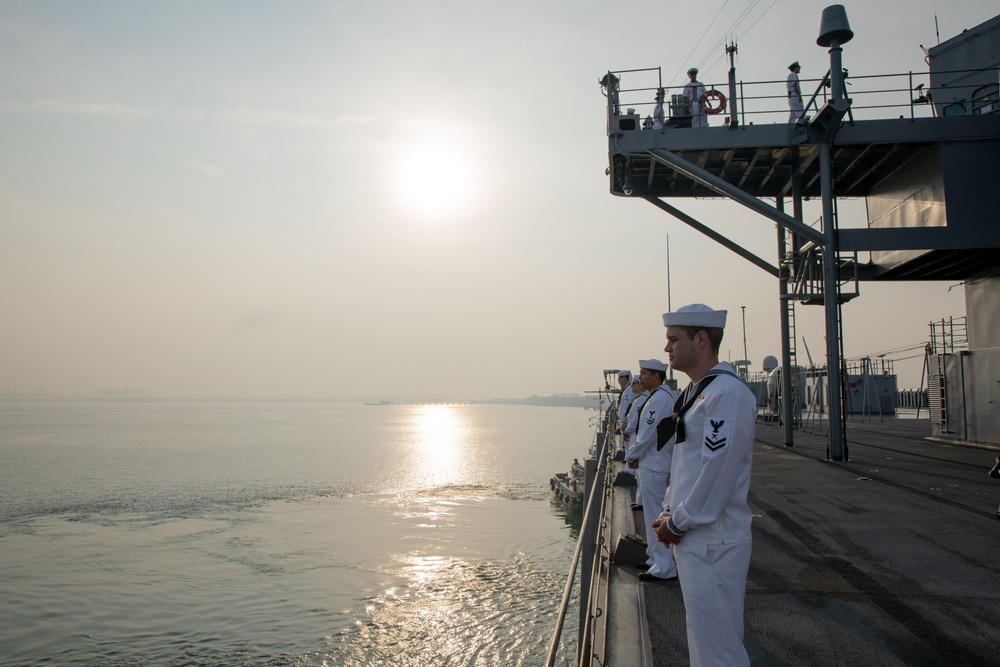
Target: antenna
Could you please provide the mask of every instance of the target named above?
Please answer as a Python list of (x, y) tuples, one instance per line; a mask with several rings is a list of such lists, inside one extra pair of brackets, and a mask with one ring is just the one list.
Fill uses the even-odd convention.
[[(667, 312), (672, 312), (671, 301), (670, 278), (670, 268), (669, 245), (669, 234), (666, 234), (666, 276), (667, 298), (668, 305), (667, 306)], [(673, 368), (673, 364), (669, 364), (669, 379), (674, 380)]]
[(811, 368), (815, 366), (815, 365), (811, 356), (806, 339), (803, 336), (803, 342), (809, 363)]
[(746, 317), (745, 315), (746, 305), (741, 306), (742, 312), (743, 338), (744, 355), (743, 357), (745, 360), (748, 359), (747, 345), (746, 334)]

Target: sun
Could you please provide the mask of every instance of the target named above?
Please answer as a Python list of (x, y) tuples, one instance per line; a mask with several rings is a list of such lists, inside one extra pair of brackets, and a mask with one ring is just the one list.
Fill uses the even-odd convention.
[(470, 152), (456, 142), (435, 137), (417, 141), (404, 151), (398, 163), (397, 180), (399, 191), (407, 209), (415, 214), (427, 217), (442, 218), (456, 214), (464, 210), (472, 199), (474, 187), (473, 167)]

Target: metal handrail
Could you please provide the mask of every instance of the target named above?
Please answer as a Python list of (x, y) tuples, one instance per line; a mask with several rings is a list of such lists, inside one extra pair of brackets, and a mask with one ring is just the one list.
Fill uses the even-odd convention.
[[(605, 491), (604, 485), (595, 483), (591, 488), (583, 518), (580, 532), (557, 615), (556, 625), (549, 646), (545, 663), (545, 667), (552, 667), (556, 657), (575, 578), (587, 532), (585, 528), (588, 524), (594, 501), (598, 496), (598, 490)], [(597, 461), (602, 461), (607, 453), (609, 438), (605, 438), (601, 451), (597, 457)]]
[[(945, 103), (934, 99), (934, 93), (943, 91), (968, 97), (970, 103), (983, 85), (981, 81), (963, 81), (974, 75), (998, 69), (993, 67), (964, 70), (936, 70), (932, 72), (909, 72), (862, 75), (845, 75), (848, 97), (865, 99), (865, 104), (852, 104), (853, 111), (872, 112), (881, 110), (886, 113), (869, 117), (896, 118), (899, 112), (908, 109), (910, 119), (921, 115), (932, 116), (941, 112), (938, 107)], [(748, 117), (764, 123), (766, 118), (779, 122), (787, 119), (785, 79), (757, 81), (738, 81), (740, 124), (745, 124)], [(640, 81), (634, 86), (626, 86), (623, 77), (616, 97), (620, 109), (635, 108), (640, 116), (651, 114), (654, 103), (648, 94), (653, 88), (653, 82)], [(800, 79), (803, 90), (817, 86), (816, 105), (823, 104), (828, 96), (829, 88), (824, 84), (827, 77)], [(656, 70), (649, 68), (641, 70), (619, 70), (610, 72), (616, 75), (631, 74), (630, 81), (650, 76), (641, 73)], [(936, 89), (932, 89), (932, 76), (938, 82), (944, 75), (959, 77)], [(706, 89), (728, 90), (728, 81), (705, 82)], [(684, 86), (666, 86), (667, 99), (673, 93), (681, 93)]]

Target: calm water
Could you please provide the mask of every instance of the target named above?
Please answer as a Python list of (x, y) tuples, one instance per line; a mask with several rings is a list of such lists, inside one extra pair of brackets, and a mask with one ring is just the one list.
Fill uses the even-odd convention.
[(591, 413), (579, 409), (518, 406), (375, 406), (305, 403), (8, 403), (0, 405), (0, 665), (536, 665), (544, 659), (577, 533), (565, 511), (550, 501), (548, 478), (585, 453), (593, 437)]

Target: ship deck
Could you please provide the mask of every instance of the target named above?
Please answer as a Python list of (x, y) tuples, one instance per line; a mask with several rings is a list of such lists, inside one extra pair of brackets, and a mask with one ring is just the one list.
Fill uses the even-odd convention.
[[(932, 441), (927, 419), (876, 418), (872, 421), (848, 421), (849, 461), (826, 461), (826, 437), (795, 431), (795, 447), (785, 448), (782, 429), (758, 423), (749, 503), (754, 513), (754, 543), (745, 604), (745, 646), (754, 665), (1000, 665), (1000, 644), (996, 640), (1000, 619), (1000, 521), (996, 519), (1000, 482), (987, 476), (997, 450)], [(610, 565), (605, 664), (674, 665), (688, 662), (682, 593), (678, 582), (639, 583), (632, 567)], [(613, 486), (610, 535), (641, 530), (642, 514), (630, 510), (635, 488)]]

